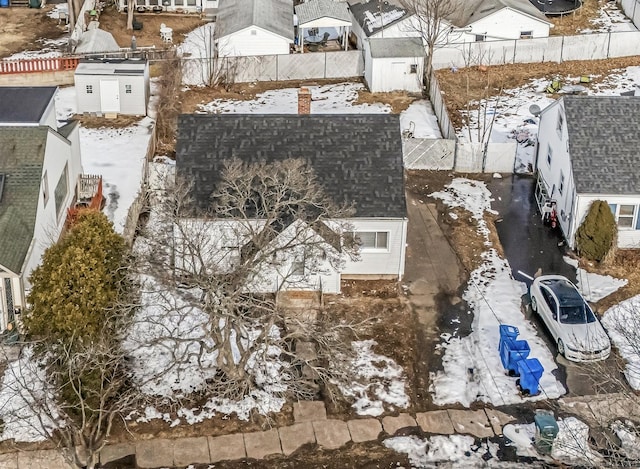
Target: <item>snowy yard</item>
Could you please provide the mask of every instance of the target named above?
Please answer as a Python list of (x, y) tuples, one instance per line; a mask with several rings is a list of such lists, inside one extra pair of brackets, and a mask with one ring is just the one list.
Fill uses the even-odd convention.
[[(533, 105), (542, 110), (555, 101), (544, 92), (550, 83), (550, 79), (532, 79), (528, 84), (518, 88), (504, 90), (502, 95), (483, 101), (471, 103), (471, 109), (478, 108), (469, 112), (460, 111), (468, 120), (468, 124), (456, 132), (461, 141), (479, 141), (478, 135), (482, 135), (484, 129), (490, 130), (489, 141), (498, 143), (516, 140), (518, 143), (516, 159), (516, 172), (530, 171), (533, 161), (538, 128), (538, 119), (531, 111)], [(614, 70), (599, 83), (585, 87), (585, 92), (590, 95), (612, 96), (640, 88), (640, 67), (633, 66), (620, 70)], [(563, 84), (578, 84), (579, 77), (559, 77)], [(572, 88), (566, 88), (567, 92)]]

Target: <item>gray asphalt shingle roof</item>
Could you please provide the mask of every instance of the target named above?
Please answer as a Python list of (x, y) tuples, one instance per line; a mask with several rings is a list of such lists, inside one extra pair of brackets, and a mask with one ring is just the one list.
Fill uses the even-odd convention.
[(0, 201), (0, 264), (15, 273), (20, 273), (33, 238), (43, 167), (46, 143), (49, 130), (46, 126), (0, 127), (0, 173), (5, 173), (5, 179), (2, 197)]
[(412, 57), (423, 57), (425, 54), (425, 49), (422, 43), (422, 38), (415, 38), (371, 38), (369, 42), (371, 57), (376, 58)]
[(571, 160), (576, 189), (577, 193), (602, 194), (640, 194), (640, 97), (604, 96), (565, 96), (563, 100), (565, 110)]
[(0, 86), (0, 123), (17, 124), (39, 123), (42, 116), (55, 94), (57, 87), (6, 87)]
[(326, 17), (340, 20), (351, 23), (351, 18), (348, 11), (348, 7), (346, 2), (330, 0), (310, 0), (306, 2), (296, 6), (295, 11), (298, 18), (298, 22), (301, 26), (311, 21)]
[(221, 2), (216, 22), (216, 26), (221, 38), (252, 26), (256, 26), (284, 37), (293, 41), (294, 34), (293, 15), (293, 0), (229, 0)]
[(399, 119), (397, 115), (383, 114), (343, 115), (250, 115), (227, 114), (223, 115), (180, 115), (178, 121), (178, 135), (176, 147), (177, 174), (194, 183), (194, 196), (201, 208), (207, 208), (225, 160), (238, 158), (246, 162), (275, 161), (293, 158), (305, 158), (315, 172), (319, 182), (336, 202), (354, 203), (357, 217), (402, 218), (406, 216), (403, 176), (403, 158)]
[(349, 1), (349, 8), (354, 18), (363, 30), (367, 37), (369, 37), (381, 30), (412, 16), (408, 10), (392, 1), (374, 0), (363, 2)]
[(545, 22), (549, 23), (549, 21), (543, 13), (539, 10), (528, 0), (459, 0), (459, 5), (453, 13), (447, 16), (447, 20), (452, 24), (458, 27), (465, 27), (504, 8), (509, 8)]

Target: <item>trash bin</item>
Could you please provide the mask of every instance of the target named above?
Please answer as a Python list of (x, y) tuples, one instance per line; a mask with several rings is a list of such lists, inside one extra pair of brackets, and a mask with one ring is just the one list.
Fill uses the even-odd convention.
[(527, 358), (530, 352), (530, 347), (527, 341), (523, 340), (505, 340), (500, 351), (501, 360), (504, 368), (508, 371), (511, 376), (519, 376), (518, 366), (518, 362)]
[(541, 452), (547, 454), (551, 452), (553, 445), (553, 443), (559, 431), (559, 428), (552, 412), (543, 410), (538, 410), (534, 417), (535, 429), (535, 447)]
[(29, 7), (32, 8), (40, 8), (41, 6), (41, 0), (29, 0)]
[(501, 349), (502, 345), (505, 340), (514, 340), (518, 337), (519, 332), (518, 328), (514, 326), (504, 324), (499, 326), (500, 338), (500, 342), (499, 349)]
[(0, 7), (5, 8), (9, 7), (9, 0), (0, 0)]
[(536, 358), (520, 360), (517, 364), (517, 370), (520, 377), (515, 384), (520, 388), (522, 393), (526, 395), (537, 395), (539, 392), (539, 382), (544, 370), (543, 366)]

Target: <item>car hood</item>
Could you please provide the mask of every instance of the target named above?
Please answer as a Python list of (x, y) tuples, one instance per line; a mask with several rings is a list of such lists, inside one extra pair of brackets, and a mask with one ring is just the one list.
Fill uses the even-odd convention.
[(610, 346), (610, 341), (606, 333), (598, 321), (588, 324), (581, 324), (575, 325), (563, 324), (563, 328), (562, 335), (566, 345), (572, 348), (580, 351), (584, 350), (588, 351), (601, 350)]

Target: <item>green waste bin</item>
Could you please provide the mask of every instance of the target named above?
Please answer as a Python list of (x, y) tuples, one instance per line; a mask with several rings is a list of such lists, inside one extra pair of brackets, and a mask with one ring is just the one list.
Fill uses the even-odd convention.
[(29, 0), (29, 7), (32, 8), (40, 8), (41, 6), (41, 0)]
[(537, 448), (541, 453), (548, 454), (552, 451), (553, 443), (558, 433), (559, 428), (552, 412), (546, 411), (537, 411), (534, 420), (536, 429), (535, 442)]

